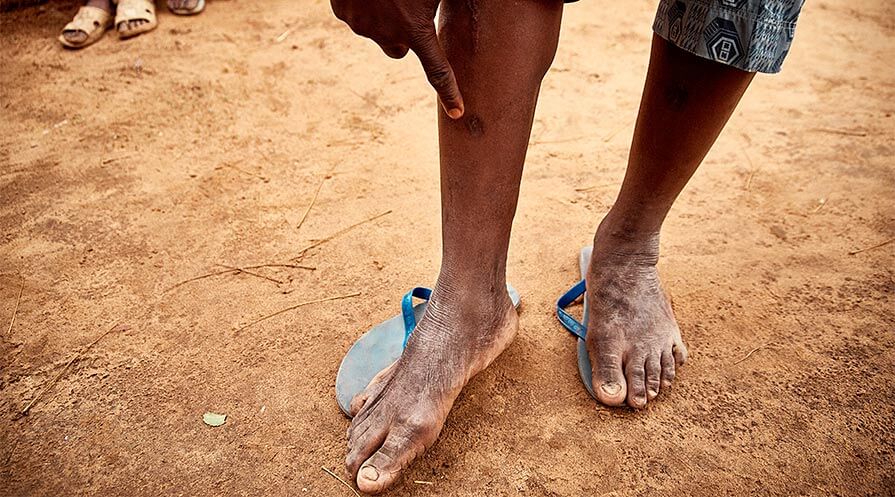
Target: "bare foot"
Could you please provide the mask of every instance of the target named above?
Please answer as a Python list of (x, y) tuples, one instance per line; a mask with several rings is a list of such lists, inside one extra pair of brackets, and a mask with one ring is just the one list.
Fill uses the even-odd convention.
[(658, 235), (635, 236), (601, 225), (597, 234), (587, 280), (589, 315), (586, 343), (593, 369), (592, 374), (593, 387), (599, 401), (610, 406), (628, 405), (634, 408), (642, 408), (659, 394), (660, 389), (670, 387), (675, 375), (675, 367), (684, 363), (687, 353), (669, 301), (661, 286), (656, 268), (658, 257)]
[(457, 292), (436, 287), (425, 315), (412, 335), (400, 359), (376, 377), (366, 389), (353, 400), (351, 410), (354, 417), (348, 432), (349, 441), (346, 468), (363, 493), (378, 493), (392, 485), (408, 465), (434, 443), (457, 396), (471, 378), (490, 364), (510, 344), (518, 329), (518, 316), (505, 290), (481, 296), (475, 295), (467, 289)]

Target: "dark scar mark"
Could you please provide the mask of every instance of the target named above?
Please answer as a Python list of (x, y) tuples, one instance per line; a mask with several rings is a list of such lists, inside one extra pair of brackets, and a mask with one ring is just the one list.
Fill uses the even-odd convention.
[(471, 136), (476, 137), (481, 137), (484, 133), (484, 126), (482, 121), (477, 115), (473, 115), (466, 119), (466, 127)]

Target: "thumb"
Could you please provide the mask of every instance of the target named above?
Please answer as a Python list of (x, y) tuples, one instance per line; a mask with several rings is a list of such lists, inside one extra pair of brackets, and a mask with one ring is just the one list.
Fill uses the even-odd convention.
[(434, 25), (430, 25), (410, 48), (418, 55), (430, 85), (435, 89), (446, 112), (453, 120), (462, 117), (464, 110), (463, 100), (454, 74), (446, 55), (437, 38)]

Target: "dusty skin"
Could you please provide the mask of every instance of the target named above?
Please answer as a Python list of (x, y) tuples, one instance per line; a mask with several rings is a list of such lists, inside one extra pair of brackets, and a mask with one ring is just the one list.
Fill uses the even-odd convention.
[[(17, 496), (294, 495), (354, 495), (320, 467), (342, 472), (348, 424), (332, 398), (335, 372), (346, 349), (364, 330), (396, 313), (404, 290), (433, 282), (439, 263), (438, 187), (433, 98), (415, 60), (392, 61), (331, 17), (327, 2), (211, 2), (201, 17), (176, 17), (159, 4), (159, 30), (124, 42), (112, 34), (81, 52), (62, 51), (55, 39), (78, 5), (62, 1), (0, 16), (0, 274), (0, 494)], [(623, 171), (646, 66), (654, 2), (634, 2), (627, 11), (590, 0), (567, 6), (559, 51), (542, 89), (510, 252), (508, 279), (523, 295), (518, 334), (506, 351), (464, 388), (434, 445), (387, 495), (892, 495), (895, 412), (889, 392), (895, 379), (894, 243), (849, 255), (895, 238), (893, 151), (895, 8), (886, 2), (808, 2), (784, 73), (756, 79), (717, 145), (673, 209), (664, 229), (659, 271), (690, 353), (673, 386), (642, 411), (597, 407), (577, 378), (574, 343), (553, 318), (553, 302), (578, 276), (577, 255), (613, 199)], [(300, 263), (317, 269), (258, 268), (269, 280), (245, 274), (209, 277), (165, 291), (177, 283), (230, 265), (287, 264), (312, 242), (390, 209), (391, 213), (309, 250)], [(85, 353), (23, 417), (17, 415), (77, 352), (118, 321), (123, 324)], [(312, 304), (237, 331), (252, 321), (295, 304), (357, 292), (362, 297)], [(210, 429), (200, 419), (206, 410), (228, 414), (226, 425)], [(323, 177), (331, 173), (301, 229), (296, 228)], [(20, 285), (25, 280), (15, 322), (8, 332)]]

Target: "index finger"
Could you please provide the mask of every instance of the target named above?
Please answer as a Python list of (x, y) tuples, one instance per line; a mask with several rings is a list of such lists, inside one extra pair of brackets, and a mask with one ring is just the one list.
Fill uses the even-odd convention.
[(446, 55), (439, 42), (433, 24), (424, 31), (414, 42), (411, 47), (420, 60), (429, 82), (437, 93), (444, 109), (452, 119), (461, 118), (464, 112), (464, 103), (454, 73)]

